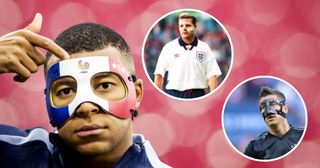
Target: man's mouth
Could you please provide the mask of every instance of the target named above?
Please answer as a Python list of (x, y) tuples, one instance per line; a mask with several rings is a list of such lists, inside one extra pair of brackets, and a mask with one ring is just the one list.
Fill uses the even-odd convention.
[(85, 125), (75, 131), (76, 134), (80, 137), (84, 137), (97, 135), (102, 133), (106, 128), (96, 124), (93, 124), (89, 125)]
[(276, 116), (272, 114), (267, 116), (267, 120), (273, 120)]

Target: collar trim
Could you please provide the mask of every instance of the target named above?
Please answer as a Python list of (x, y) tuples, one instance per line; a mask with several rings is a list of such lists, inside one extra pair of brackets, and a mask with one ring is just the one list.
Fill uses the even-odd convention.
[(192, 45), (191, 46), (189, 50), (192, 50), (194, 46), (197, 46), (198, 44), (198, 40), (196, 36), (194, 40), (191, 44), (186, 44), (182, 39), (180, 36), (178, 40), (180, 46), (183, 46), (185, 50), (188, 50), (186, 46), (188, 45)]

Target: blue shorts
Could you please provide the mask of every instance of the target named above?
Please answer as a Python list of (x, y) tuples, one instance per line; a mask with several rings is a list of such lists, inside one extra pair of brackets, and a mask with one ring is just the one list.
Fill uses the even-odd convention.
[(195, 98), (205, 95), (205, 93), (204, 89), (189, 89), (187, 90), (182, 91), (174, 90), (167, 90), (167, 92), (170, 96), (171, 95), (175, 97), (182, 98)]

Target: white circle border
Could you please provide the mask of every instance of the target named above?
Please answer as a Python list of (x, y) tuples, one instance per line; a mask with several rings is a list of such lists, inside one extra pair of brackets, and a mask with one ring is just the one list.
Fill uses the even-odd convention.
[[(184, 8), (182, 9), (178, 9), (167, 13), (163, 15), (152, 24), (147, 33), (145, 36), (143, 43), (141, 56), (142, 60), (143, 66), (144, 71), (148, 79), (157, 90), (161, 93), (168, 97), (178, 100), (187, 101), (191, 101), (203, 99), (210, 96), (215, 92), (220, 89), (220, 88), (225, 82), (228, 78), (233, 66), (234, 56), (234, 50), (233, 45), (230, 34), (229, 33), (226, 28), (222, 25), (220, 21), (210, 14), (206, 12), (200, 10), (188, 8)], [(227, 36), (230, 44), (231, 52), (231, 60), (229, 68), (227, 73), (225, 77), (221, 83), (212, 91), (209, 92), (209, 93), (199, 97), (195, 98), (184, 98), (186, 99), (176, 97), (168, 94), (161, 89), (157, 87), (150, 77), (146, 67), (144, 51), (145, 51), (145, 46), (147, 39), (147, 38), (152, 30), (155, 26), (157, 24), (163, 19), (168, 16), (174, 13), (179, 12), (184, 12), (182, 11), (187, 11), (198, 12), (208, 16), (216, 22), (217, 22)]]
[[(259, 162), (270, 162), (282, 159), (283, 158), (290, 154), (299, 146), (303, 139), (305, 135), (307, 128), (308, 122), (308, 118), (307, 109), (304, 100), (300, 94), (295, 87), (288, 82), (278, 77), (267, 75), (263, 75), (259, 76), (256, 76), (248, 78), (236, 85), (228, 95), (225, 101), (223, 106), (221, 118), (221, 122), (223, 130), (224, 135), (228, 142), (231, 147), (238, 153), (244, 157), (251, 160)], [(302, 103), (304, 107), (305, 119), (305, 124), (304, 131), (299, 141), (295, 147), (285, 154), (279, 157), (272, 159), (263, 160), (261, 159), (256, 159), (248, 156), (243, 153), (236, 148), (231, 142), (226, 133), (224, 126), (224, 117), (225, 107), (230, 97), (235, 90), (246, 82), (250, 81), (260, 78), (258, 79), (265, 78), (269, 78), (277, 80), (282, 82), (288, 86), (294, 91), (295, 91), (301, 100)]]

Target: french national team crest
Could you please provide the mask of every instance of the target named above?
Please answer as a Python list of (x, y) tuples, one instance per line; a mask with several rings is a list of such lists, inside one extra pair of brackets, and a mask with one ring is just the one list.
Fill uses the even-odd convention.
[(196, 51), (196, 58), (199, 62), (203, 62), (204, 61), (206, 57), (206, 53), (202, 51)]

